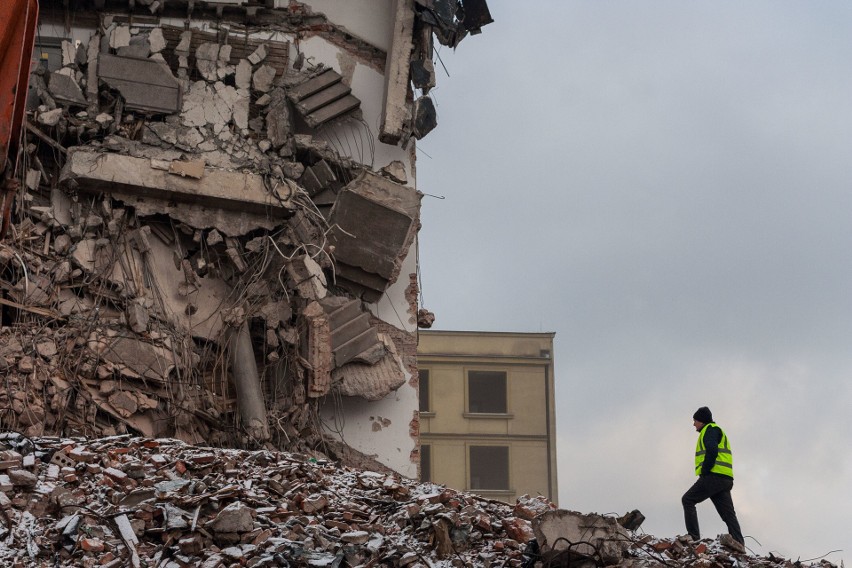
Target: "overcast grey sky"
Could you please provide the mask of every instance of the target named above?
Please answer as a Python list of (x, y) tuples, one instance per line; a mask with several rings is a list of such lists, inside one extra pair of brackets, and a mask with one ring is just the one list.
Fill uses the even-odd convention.
[[(620, 2), (606, 0), (488, 1), (496, 22), (462, 43), (455, 54), (444, 47), (440, 53), (451, 77), (440, 68), (436, 99), (440, 126), (418, 145), (418, 188), (447, 199), (424, 198), (420, 239), (423, 304), (437, 315), (435, 329), (555, 331), (560, 506), (585, 512), (622, 513), (637, 507), (648, 517), (643, 529), (660, 537), (684, 533), (680, 497), (693, 481), (692, 458), (696, 436), (690, 418), (698, 406), (708, 405), (733, 442), (735, 461), (734, 499), (744, 533), (752, 550), (806, 560), (840, 548), (829, 560), (852, 559), (852, 423), (852, 22), (852, 1)], [(698, 506), (703, 536), (714, 537), (725, 529), (709, 502)]]

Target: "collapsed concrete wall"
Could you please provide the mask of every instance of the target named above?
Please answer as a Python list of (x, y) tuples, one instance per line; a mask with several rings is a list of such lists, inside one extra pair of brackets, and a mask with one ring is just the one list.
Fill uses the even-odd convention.
[[(31, 78), (27, 136), (11, 230), (0, 243), (0, 366), (7, 388), (0, 395), (0, 426), (28, 434), (170, 436), (194, 443), (321, 450), (387, 466), (409, 476), (416, 476), (417, 418), (415, 339), (418, 312), (414, 244), (420, 223), (420, 193), (415, 190), (413, 141), (426, 133), (408, 70), (430, 58), (433, 30), (440, 39), (463, 27), (442, 3), (399, 1), (375, 16), (387, 25), (381, 42), (358, 39), (306, 3), (290, 2), (278, 9), (234, 3), (83, 0), (43, 2), (41, 37), (53, 35), (60, 54), (52, 62), (47, 43), (35, 49), (42, 56)], [(377, 33), (360, 16), (353, 26)], [(351, 447), (336, 453), (342, 439)]]

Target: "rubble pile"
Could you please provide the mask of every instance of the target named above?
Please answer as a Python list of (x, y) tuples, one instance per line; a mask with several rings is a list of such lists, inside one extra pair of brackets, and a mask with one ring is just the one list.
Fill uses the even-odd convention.
[(746, 552), (731, 539), (692, 541), (687, 537), (660, 539), (625, 529), (636, 518), (631, 513), (620, 519), (561, 510), (542, 497), (522, 496), (514, 506), (427, 483), (419, 484), (395, 474), (358, 470), (304, 455), (265, 450), (250, 451), (193, 446), (174, 439), (137, 438), (127, 435), (96, 439), (27, 438), (17, 433), (0, 433), (0, 564), (17, 568), (41, 566), (157, 566), (162, 568), (259, 566), (322, 567), (353, 566), (408, 566), (412, 568), (463, 566), (588, 566), (658, 567), (663, 566), (792, 568), (801, 565), (772, 555), (762, 558)]
[[(347, 77), (300, 54), (291, 61), (292, 40), (319, 34), (340, 44), (342, 33), (295, 1), (284, 9), (244, 8), (239, 21), (219, 20), (199, 27), (169, 25), (175, 20), (124, 16), (111, 1), (112, 12), (89, 10), (97, 19), (88, 41), (61, 41), (61, 68), (49, 71), (44, 58), (32, 76), (22, 179), (10, 231), (0, 243), (0, 371), (7, 387), (0, 392), (0, 426), (34, 436), (46, 434), (164, 436), (217, 445), (311, 450), (323, 442), (317, 402), (326, 396), (351, 396), (377, 402), (416, 375), (414, 327), (431, 313), (418, 318), (416, 280), (400, 273), (418, 229), (421, 193), (410, 187), (406, 164), (397, 160), (374, 170), (375, 140)], [(383, 321), (370, 308), (400, 279), (410, 310), (396, 313), (399, 322)], [(363, 42), (350, 37), (346, 48), (374, 68), (384, 64)], [(43, 13), (67, 22), (68, 4), (47, 2)], [(406, 124), (402, 145), (414, 134), (414, 124)], [(165, 3), (143, 3), (161, 16)], [(245, 21), (265, 14), (266, 19), (253, 27)]]
[(418, 484), (397, 475), (358, 470), (307, 457), (281, 452), (202, 448), (171, 439), (152, 439), (123, 436), (92, 440), (47, 438), (29, 439), (17, 434), (0, 435), (0, 530), (0, 561), (5, 566), (158, 566), (172, 568), (192, 566), (363, 566), (372, 565), (421, 567), (439, 565), (521, 565), (524, 545), (532, 536), (529, 518), (553, 506), (540, 498), (525, 498), (516, 508), (430, 484)]

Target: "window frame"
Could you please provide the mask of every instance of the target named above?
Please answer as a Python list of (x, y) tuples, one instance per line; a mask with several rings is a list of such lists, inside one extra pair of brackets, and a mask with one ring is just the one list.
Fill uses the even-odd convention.
[[(432, 482), (433, 475), (432, 466), (432, 444), (426, 444), (420, 443), (420, 483)], [(428, 475), (424, 476), (424, 462), (426, 465), (426, 471)]]
[[(431, 417), (435, 415), (432, 403), (432, 396), (431, 368), (418, 368), (418, 407), (420, 416)], [(426, 399), (425, 403), (426, 409), (424, 409), (423, 390), (423, 372), (426, 376)]]
[[(468, 490), (479, 493), (500, 494), (513, 494), (511, 468), (511, 445), (501, 444), (475, 443), (466, 444), (467, 470), (467, 482)], [(473, 454), (475, 450), (482, 449), (490, 449), (492, 448), (505, 450), (505, 487), (497, 488), (488, 488), (474, 487), (474, 459)], [(491, 464), (486, 470), (494, 470), (494, 464)]]
[[(509, 395), (509, 371), (505, 369), (481, 368), (466, 368), (464, 372), (465, 382), (464, 388), (465, 398), (464, 417), (469, 418), (510, 418), (513, 416), (509, 411), (510, 404)], [(472, 399), (471, 390), (471, 375), (477, 373), (502, 374), (503, 385), (504, 389), (503, 398), (504, 407), (502, 411), (493, 411), (471, 410), (471, 403)]]

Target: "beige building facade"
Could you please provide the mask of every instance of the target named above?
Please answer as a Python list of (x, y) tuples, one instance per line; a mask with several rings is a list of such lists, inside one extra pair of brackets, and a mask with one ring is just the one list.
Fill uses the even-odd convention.
[(421, 479), (509, 502), (524, 494), (543, 495), (556, 502), (558, 497), (557, 480), (554, 389), (553, 333), (519, 333), (421, 330), (419, 334), (418, 356), (420, 408)]

